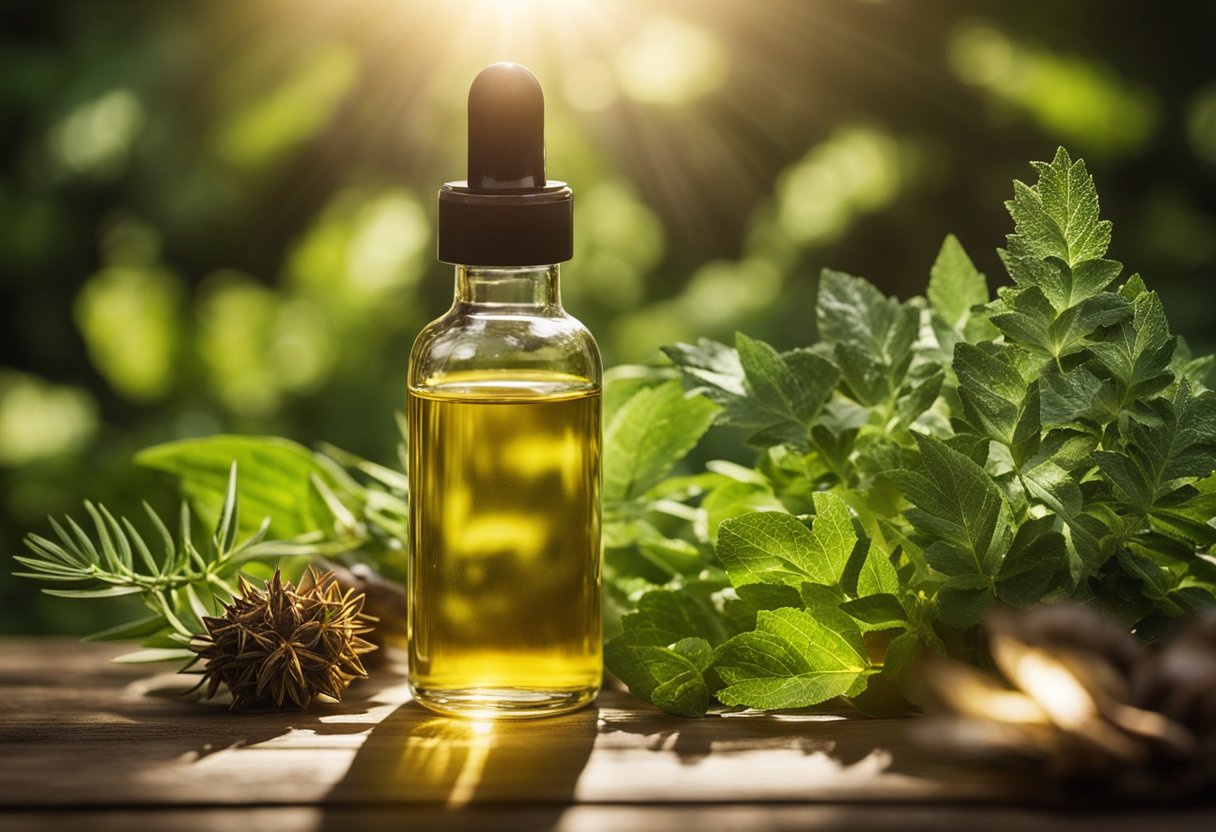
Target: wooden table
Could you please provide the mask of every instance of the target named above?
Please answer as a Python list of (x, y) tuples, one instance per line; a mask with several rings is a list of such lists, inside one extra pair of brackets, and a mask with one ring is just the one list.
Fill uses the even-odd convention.
[(182, 677), (155, 673), (155, 668), (109, 664), (115, 648), (62, 641), (0, 641), (0, 829), (124, 830), (136, 828), (256, 830), (496, 829), (513, 830), (735, 830), (828, 828), (937, 829), (965, 826), (989, 832), (1011, 829), (1112, 831), (1170, 825), (1175, 829), (1216, 829), (1216, 811), (1187, 810), (1164, 818), (1141, 813), (1061, 814), (1033, 807), (1033, 797), (1016, 784), (937, 763), (905, 737), (908, 721), (825, 714), (712, 716), (692, 721), (669, 717), (622, 692), (606, 691), (594, 707), (567, 716), (520, 723), (476, 723), (438, 718), (410, 701), (402, 676), (387, 667), (350, 689), (345, 703), (319, 706), (306, 713), (230, 713), (223, 707), (181, 700)]

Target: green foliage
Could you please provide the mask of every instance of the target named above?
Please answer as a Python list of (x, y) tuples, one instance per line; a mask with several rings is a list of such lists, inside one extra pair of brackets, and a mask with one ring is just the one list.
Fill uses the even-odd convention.
[[(701, 713), (711, 696), (724, 705), (771, 709), (810, 706), (838, 696), (857, 697), (876, 673), (895, 680), (923, 650), (970, 655), (982, 614), (995, 602), (1022, 607), (1055, 597), (1074, 597), (1102, 607), (1148, 638), (1169, 618), (1216, 605), (1216, 571), (1210, 548), (1216, 543), (1216, 394), (1202, 386), (1207, 363), (1195, 363), (1169, 331), (1161, 302), (1136, 274), (1120, 282), (1121, 264), (1106, 258), (1112, 224), (1099, 218), (1097, 193), (1084, 164), (1061, 149), (1050, 164), (1036, 163), (1037, 184), (1016, 183), (1008, 209), (1016, 225), (1000, 255), (1012, 282), (990, 300), (985, 282), (955, 238), (948, 236), (930, 273), (926, 299), (889, 299), (863, 279), (825, 270), (816, 311), (820, 342), (783, 353), (741, 334), (731, 347), (705, 340), (665, 350), (694, 393), (718, 404), (717, 423), (742, 429), (759, 456), (754, 468), (711, 462), (709, 474), (647, 484), (666, 521), (648, 526), (648, 536), (620, 537), (607, 551), (608, 595), (626, 615), (606, 647), (609, 666), (636, 693), (675, 714)], [(663, 548), (679, 549), (681, 560), (650, 569)], [(607, 455), (622, 453), (609, 436)]]
[[(236, 463), (243, 472), (241, 499), (247, 515), (268, 520), (268, 533), (281, 540), (283, 554), (336, 555), (355, 552), (390, 580), (404, 581), (405, 561), (402, 541), (407, 538), (407, 482), (404, 473), (364, 460), (328, 445), (315, 452), (280, 437), (219, 435), (164, 444), (143, 450), (135, 458), (139, 464), (175, 475), (183, 493), (204, 516), (215, 516), (223, 496), (222, 470)], [(399, 463), (405, 468), (404, 447), (399, 448)], [(362, 481), (351, 474), (351, 470), (360, 474)]]

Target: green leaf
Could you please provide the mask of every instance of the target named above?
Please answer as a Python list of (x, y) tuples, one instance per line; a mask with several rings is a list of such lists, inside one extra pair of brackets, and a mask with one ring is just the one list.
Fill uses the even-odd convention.
[(718, 422), (749, 431), (748, 443), (764, 446), (786, 443), (805, 447), (810, 421), (829, 398), (840, 374), (831, 362), (809, 350), (794, 350), (780, 354), (767, 344), (738, 334), (736, 349), (703, 338), (696, 345), (682, 344), (664, 348), (664, 352), (692, 383), (696, 390), (724, 408), (718, 416)]
[(972, 308), (987, 303), (989, 299), (988, 287), (984, 275), (978, 271), (956, 237), (951, 233), (945, 239), (931, 269), (927, 297), (931, 305), (949, 325), (957, 329), (963, 329), (970, 319)]
[[(1015, 223), (1015, 237), (1023, 244), (1025, 253), (1040, 259), (1056, 258), (1072, 267), (1082, 262), (1103, 257), (1108, 249), (1111, 237), (1111, 222), (1100, 220), (1097, 192), (1083, 160), (1073, 161), (1065, 149), (1061, 147), (1050, 164), (1035, 162), (1031, 165), (1040, 176), (1034, 188), (1019, 182), (1014, 182), (1015, 198), (1005, 205)], [(1078, 287), (1062, 298), (1061, 308), (1103, 290), (1107, 286), (1091, 282)]]
[(816, 313), (820, 336), (827, 343), (849, 345), (889, 367), (896, 367), (909, 357), (919, 329), (919, 315), (916, 309), (885, 296), (866, 280), (826, 268), (821, 273)]
[(152, 447), (140, 452), (135, 458), (138, 464), (175, 475), (196, 509), (212, 522), (218, 522), (225, 503), (232, 465), (239, 467), (242, 516), (241, 535), (255, 532), (265, 517), (272, 518), (268, 534), (280, 540), (332, 527), (332, 519), (312, 490), (311, 477), (315, 475), (331, 486), (335, 484), (332, 473), (319, 462), (315, 454), (297, 443), (277, 437), (259, 436), (217, 435), (212, 437), (182, 440)]
[(981, 575), (960, 575), (948, 579), (942, 586), (937, 596), (938, 608), (942, 621), (950, 626), (961, 629), (969, 628), (979, 623), (987, 609), (993, 602), (995, 595), (992, 578)]
[(767, 486), (749, 482), (730, 481), (710, 492), (701, 503), (701, 509), (705, 512), (707, 532), (711, 541), (716, 542), (720, 525), (724, 521), (752, 512), (767, 511), (785, 512), (784, 506)]
[(840, 609), (859, 621), (863, 631), (892, 629), (907, 626), (907, 615), (896, 595), (883, 593), (850, 600), (841, 604)]
[(164, 616), (157, 614), (114, 626), (89, 635), (80, 640), (87, 642), (122, 640), (133, 640), (150, 636), (167, 628), (168, 625)]
[(636, 612), (626, 615), (622, 620), (624, 633), (633, 645), (667, 645), (688, 637), (704, 638), (712, 644), (717, 644), (726, 637), (726, 630), (713, 609), (700, 599), (690, 593), (665, 590), (653, 590), (643, 595), (639, 600)]
[(882, 594), (898, 594), (902, 588), (895, 568), (887, 554), (876, 545), (871, 545), (865, 557), (858, 577), (856, 595), (860, 597)]
[(721, 642), (727, 635), (725, 625), (709, 605), (691, 593), (656, 590), (644, 594), (639, 601), (637, 611), (622, 617), (622, 633), (605, 644), (605, 660), (609, 670), (624, 682), (634, 694), (675, 715), (694, 716), (704, 713), (708, 705), (708, 688), (702, 675), (712, 660), (712, 645)]
[(1004, 286), (998, 292), (998, 300), (992, 307), (989, 318), (1010, 343), (1014, 343), (1045, 357), (1056, 358), (1051, 330), (1057, 314), (1056, 309), (1037, 285), (1019, 290)]
[(920, 654), (924, 645), (916, 632), (906, 631), (893, 638), (887, 646), (881, 670), (883, 676), (889, 678), (898, 677)]
[(990, 343), (978, 345), (959, 343), (954, 350), (953, 367), (959, 382), (958, 391), (966, 421), (979, 433), (1010, 448), (1016, 463), (1022, 461), (1037, 448), (1040, 428), (1038, 388), (1036, 382), (1029, 381), (1022, 375), (1023, 353), (1015, 347)]
[(858, 693), (871, 670), (859, 629), (833, 630), (807, 612), (791, 609), (758, 612), (756, 631), (738, 635), (719, 646), (715, 654), (715, 669), (726, 686), (716, 694), (723, 704), (768, 709), (799, 708), (818, 704), (837, 696)]
[(642, 389), (657, 386), (678, 377), (678, 373), (670, 368), (659, 368), (637, 365), (618, 365), (605, 371), (603, 379), (603, 409), (602, 418), (606, 424), (613, 419), (618, 409)]
[(1055, 357), (1068, 355), (1076, 351), (1088, 342), (1088, 336), (1099, 328), (1116, 324), (1128, 320), (1133, 314), (1130, 304), (1122, 297), (1113, 293), (1102, 293), (1084, 300), (1064, 310), (1049, 326), (1050, 352)]
[(766, 444), (777, 444), (781, 441), (804, 446), (809, 423), (831, 395), (841, 373), (832, 363), (809, 350), (796, 350), (779, 354), (770, 346), (740, 333), (736, 337), (736, 347), (745, 376), (744, 386), (755, 407), (764, 415), (755, 424), (743, 426), (755, 428), (767, 438)]
[(1189, 382), (1184, 381), (1178, 386), (1174, 403), (1164, 399), (1153, 400), (1150, 404), (1155, 417), (1153, 425), (1134, 423), (1127, 429), (1129, 434), (1124, 450), (1097, 450), (1093, 456), (1104, 476), (1122, 500), (1139, 512), (1148, 513), (1157, 501), (1176, 490), (1189, 478), (1208, 477), (1216, 468), (1216, 393), (1205, 390), (1194, 396)]
[(794, 608), (803, 606), (803, 600), (799, 590), (789, 585), (753, 583), (740, 586), (734, 588), (735, 598), (727, 597), (724, 603), (724, 614), (733, 634), (755, 630), (757, 613), (762, 610), (772, 610), (788, 607)]
[(1105, 411), (1100, 405), (1099, 398), (1104, 383), (1087, 367), (1083, 365), (1064, 372), (1047, 372), (1041, 378), (1041, 424), (1048, 428), (1052, 427), (1081, 425), (1087, 422), (1104, 422)]
[(916, 471), (903, 469), (888, 472), (914, 506), (905, 513), (915, 528), (932, 543), (924, 552), (935, 569), (949, 575), (993, 575), (1008, 544), (1007, 506), (998, 486), (980, 465), (936, 439), (920, 434), (914, 434), (921, 452), (921, 468)]
[(112, 659), (113, 664), (135, 664), (190, 660), (194, 658), (196, 654), (192, 650), (181, 648), (156, 648), (141, 650), (120, 655)]
[(709, 399), (698, 395), (686, 396), (680, 381), (673, 380), (658, 386), (642, 389), (618, 409), (615, 416), (604, 430), (604, 500), (626, 500), (638, 497), (659, 482), (696, 444), (712, 422), (717, 408)]
[(705, 714), (709, 704), (709, 690), (704, 675), (711, 665), (714, 656), (712, 647), (705, 639), (693, 637), (679, 640), (669, 646), (631, 645), (620, 639), (612, 640), (606, 648), (606, 658), (613, 673), (625, 683), (633, 694), (654, 704), (669, 714), (686, 717), (695, 717)]
[(808, 530), (802, 523), (789, 515), (771, 512), (754, 512), (723, 522), (718, 531), (717, 552), (733, 584), (739, 586), (755, 583), (780, 583), (796, 587), (806, 581), (827, 585), (839, 585), (857, 538), (847, 504), (834, 495), (822, 492), (814, 495), (816, 514), (812, 529)]
[(1027, 521), (1020, 527), (1000, 569), (995, 589), (997, 597), (1003, 602), (1016, 607), (1026, 607), (1042, 600), (1048, 589), (1059, 583), (1055, 580), (1069, 569), (1064, 536), (1052, 529), (1053, 519), (1049, 516), (1034, 520)]
[(1133, 321), (1122, 323), (1103, 339), (1096, 341), (1089, 346), (1089, 351), (1121, 386), (1121, 403), (1144, 398), (1165, 388), (1173, 380), (1171, 365), (1178, 339), (1170, 337), (1168, 325), (1161, 302), (1155, 292), (1142, 291), (1132, 300)]

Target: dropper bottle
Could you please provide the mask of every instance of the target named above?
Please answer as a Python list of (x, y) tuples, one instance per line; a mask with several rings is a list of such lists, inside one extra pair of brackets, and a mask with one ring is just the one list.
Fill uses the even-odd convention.
[(419, 334), (410, 356), (407, 407), (410, 482), (409, 681), (415, 700), (434, 711), (477, 718), (537, 716), (574, 710), (594, 699), (602, 679), (601, 612), (601, 359), (591, 332), (561, 308), (558, 264), (572, 257), (572, 193), (565, 183), (546, 180), (543, 93), (535, 77), (521, 65), (502, 63), (485, 68), (472, 83), (468, 101), (468, 180), (446, 183), (439, 192), (438, 259), (455, 266), (455, 296), (451, 308)]

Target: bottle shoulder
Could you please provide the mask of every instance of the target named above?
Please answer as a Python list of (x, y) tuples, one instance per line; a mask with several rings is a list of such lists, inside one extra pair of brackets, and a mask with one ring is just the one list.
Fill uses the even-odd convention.
[(598, 347), (590, 331), (577, 319), (561, 310), (525, 314), (511, 309), (484, 309), (472, 311), (455, 307), (423, 328), (415, 341), (410, 356), (409, 383), (412, 388), (425, 389), (462, 376), (490, 373), (505, 378), (516, 377), (533, 379), (544, 375), (565, 389), (599, 389), (602, 376), (602, 364)]

